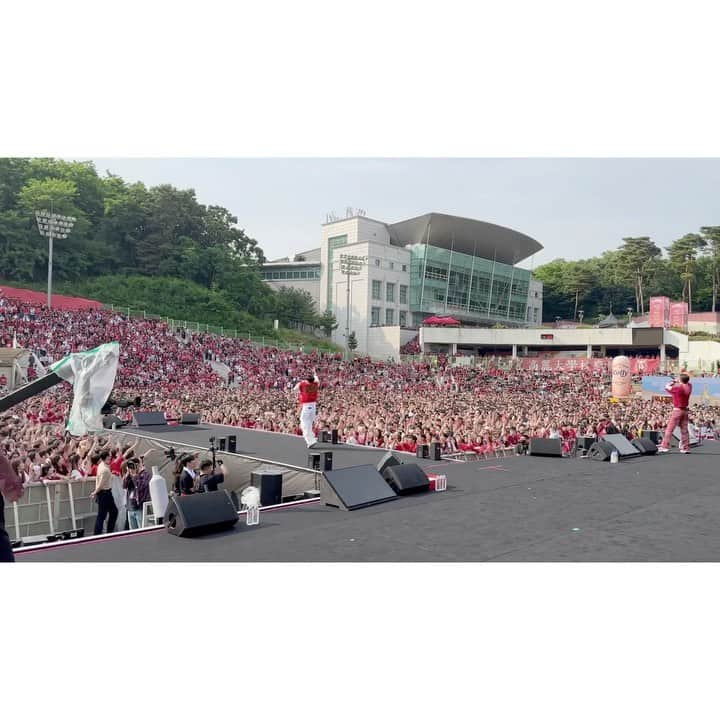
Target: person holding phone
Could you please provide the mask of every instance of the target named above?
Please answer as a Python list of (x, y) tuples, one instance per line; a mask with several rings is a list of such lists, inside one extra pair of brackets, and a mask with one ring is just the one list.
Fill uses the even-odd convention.
[(689, 454), (689, 433), (688, 426), (689, 404), (692, 388), (689, 376), (683, 373), (665, 386), (665, 390), (672, 396), (673, 406), (673, 411), (670, 417), (662, 443), (658, 448), (658, 452), (663, 453), (669, 452), (669, 444), (675, 429), (679, 424), (681, 435), (679, 447), (682, 454)]

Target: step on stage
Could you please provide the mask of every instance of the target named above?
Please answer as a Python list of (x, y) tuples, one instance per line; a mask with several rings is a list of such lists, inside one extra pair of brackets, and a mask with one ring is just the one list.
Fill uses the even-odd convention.
[[(720, 454), (720, 443), (709, 442), (685, 456), (678, 453), (634, 458), (615, 464), (584, 459), (517, 456), (466, 463), (422, 460), (400, 454), (405, 463), (420, 462), (426, 471), (447, 475), (448, 491), (402, 496), (396, 500), (349, 512), (328, 507), (315, 500), (262, 510), (259, 525), (247, 527), (243, 514), (232, 530), (196, 538), (181, 538), (168, 534), (164, 528), (135, 531), (114, 537), (67, 542), (15, 552), (17, 561), (111, 562), (116, 561), (280, 561), (284, 562), (367, 561), (720, 561), (720, 481), (716, 469)], [(302, 438), (212, 425), (124, 430), (167, 445), (206, 448), (208, 438), (237, 434), (238, 454), (265, 462), (306, 469), (308, 452)], [(333, 468), (377, 463), (383, 451), (343, 445), (320, 445), (316, 450), (333, 452)]]

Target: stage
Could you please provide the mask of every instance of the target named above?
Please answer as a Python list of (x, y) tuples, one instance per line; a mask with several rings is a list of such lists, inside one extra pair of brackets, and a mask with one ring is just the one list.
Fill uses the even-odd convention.
[[(720, 455), (720, 443), (708, 442), (687, 455), (677, 453), (628, 459), (617, 464), (581, 459), (516, 456), (465, 463), (420, 461), (426, 470), (448, 476), (448, 491), (404, 497), (392, 502), (350, 512), (326, 507), (315, 501), (263, 510), (259, 526), (247, 527), (243, 516), (232, 531), (191, 539), (173, 537), (162, 528), (20, 550), (15, 553), (18, 562), (109, 562), (120, 561), (277, 562), (556, 561), (717, 561), (720, 557), (720, 479), (715, 472)], [(238, 434), (238, 454), (297, 468), (306, 467), (307, 452), (302, 438), (216, 426), (153, 432), (154, 439), (175, 445), (206, 447), (208, 435)], [(335, 468), (376, 463), (383, 451), (343, 445), (321, 445), (316, 450), (332, 450)], [(148, 428), (129, 431), (147, 437)], [(405, 462), (416, 462), (413, 456), (398, 455)]]

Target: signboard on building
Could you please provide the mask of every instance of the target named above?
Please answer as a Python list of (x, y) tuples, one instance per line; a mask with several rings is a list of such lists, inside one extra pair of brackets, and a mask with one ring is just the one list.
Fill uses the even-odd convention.
[(670, 301), (669, 297), (663, 296), (650, 297), (649, 312), (649, 323), (650, 327), (667, 328), (670, 326)]
[(670, 304), (670, 319), (669, 321), (670, 327), (677, 328), (687, 332), (688, 328), (688, 303), (684, 302), (674, 302)]

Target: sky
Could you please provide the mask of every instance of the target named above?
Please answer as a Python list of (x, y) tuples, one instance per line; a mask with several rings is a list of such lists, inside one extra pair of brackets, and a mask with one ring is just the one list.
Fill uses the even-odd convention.
[(702, 225), (720, 225), (720, 159), (614, 159), (610, 158), (566, 159), (382, 159), (362, 158), (334, 159), (216, 158), (171, 159), (91, 158), (100, 174), (108, 171), (132, 182), (141, 181), (150, 186), (167, 182), (179, 188), (195, 188), (199, 202), (224, 206), (237, 216), (239, 226), (256, 239), (270, 260), (320, 246), (320, 227), (330, 211), (343, 218), (347, 207), (362, 208), (368, 217), (386, 222), (395, 222), (430, 212), (453, 214), (507, 226), (537, 239), (545, 248), (521, 266), (534, 267), (557, 258), (576, 259), (593, 256), (619, 246), (624, 236), (650, 236), (662, 249), (687, 232), (697, 232)]

